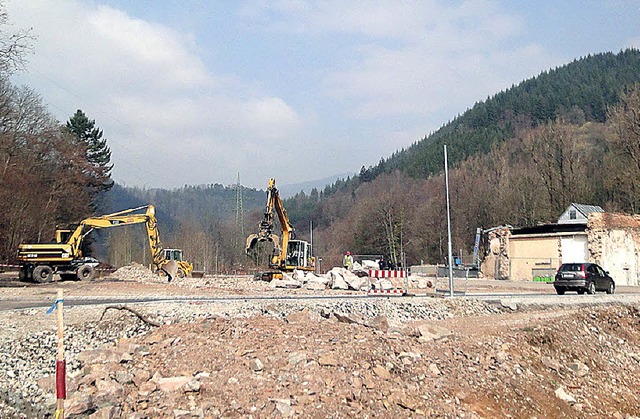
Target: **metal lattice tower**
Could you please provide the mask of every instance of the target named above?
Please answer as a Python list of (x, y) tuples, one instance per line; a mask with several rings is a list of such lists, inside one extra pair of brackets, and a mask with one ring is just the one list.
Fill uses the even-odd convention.
[(243, 237), (244, 235), (244, 221), (243, 200), (242, 187), (240, 181), (240, 173), (238, 173), (236, 188), (236, 224), (239, 228)]

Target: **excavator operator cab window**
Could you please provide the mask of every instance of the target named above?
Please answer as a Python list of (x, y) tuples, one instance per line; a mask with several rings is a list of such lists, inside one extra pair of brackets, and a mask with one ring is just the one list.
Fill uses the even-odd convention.
[(308, 265), (307, 260), (308, 262), (309, 255), (311, 255), (311, 248), (310, 244), (304, 241), (294, 240), (290, 240), (288, 248), (286, 265), (290, 266), (307, 267)]
[(69, 239), (71, 235), (72, 231), (70, 230), (57, 230), (56, 233), (56, 238), (54, 239), (54, 243), (66, 243)]
[(182, 250), (178, 249), (164, 249), (164, 259), (169, 260), (182, 261)]

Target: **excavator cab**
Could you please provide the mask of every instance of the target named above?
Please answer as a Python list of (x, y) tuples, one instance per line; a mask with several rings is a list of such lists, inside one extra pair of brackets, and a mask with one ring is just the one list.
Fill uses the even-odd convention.
[(182, 261), (182, 250), (180, 249), (163, 249), (163, 256), (165, 260), (169, 260)]
[(286, 265), (287, 269), (293, 269), (308, 268), (314, 266), (312, 255), (311, 243), (301, 240), (290, 240), (287, 250)]

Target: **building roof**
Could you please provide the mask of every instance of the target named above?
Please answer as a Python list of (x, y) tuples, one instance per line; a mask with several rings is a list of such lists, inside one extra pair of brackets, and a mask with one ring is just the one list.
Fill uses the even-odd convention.
[(602, 207), (595, 205), (587, 205), (583, 204), (571, 203), (571, 207), (572, 205), (574, 207), (586, 217), (588, 216), (588, 214), (596, 212), (600, 213), (604, 213), (605, 212)]

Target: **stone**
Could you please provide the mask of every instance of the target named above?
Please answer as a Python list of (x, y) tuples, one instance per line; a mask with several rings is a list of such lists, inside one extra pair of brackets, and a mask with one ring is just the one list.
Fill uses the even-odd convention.
[(373, 368), (373, 372), (380, 378), (384, 380), (390, 380), (392, 377), (390, 372), (385, 367), (378, 365)]
[(562, 368), (561, 364), (557, 361), (547, 356), (543, 356), (542, 358), (541, 356), (541, 362), (547, 367), (557, 372), (561, 370)]
[(566, 392), (563, 387), (559, 387), (559, 388), (555, 390), (555, 396), (564, 401), (568, 403), (576, 403), (576, 400), (574, 396), (569, 393)]
[(264, 365), (260, 359), (256, 358), (255, 358), (251, 360), (249, 365), (252, 370), (256, 372), (261, 371), (264, 369)]
[(190, 381), (195, 379), (189, 376), (177, 376), (175, 377), (159, 378), (156, 382), (158, 389), (164, 392), (174, 392), (180, 389), (186, 385)]
[(432, 376), (437, 376), (441, 375), (441, 371), (439, 369), (437, 365), (432, 363), (428, 366), (429, 372), (430, 372)]
[(301, 364), (305, 364), (307, 361), (307, 357), (306, 353), (302, 352), (293, 352), (288, 355), (288, 360), (289, 364), (295, 366)]
[(581, 377), (586, 376), (589, 372), (589, 367), (583, 363), (579, 361), (570, 362), (567, 366), (568, 369), (573, 372), (576, 376)]
[(338, 360), (331, 354), (326, 354), (321, 356), (320, 356), (318, 360), (318, 364), (322, 366), (337, 366), (338, 364)]
[(134, 375), (131, 373), (127, 371), (117, 371), (115, 374), (115, 380), (119, 383), (125, 385), (123, 384), (128, 384), (133, 383), (133, 381)]
[(430, 324), (422, 323), (417, 326), (419, 334), (419, 340), (427, 342), (433, 340), (437, 340), (452, 334), (450, 330), (437, 326)]

